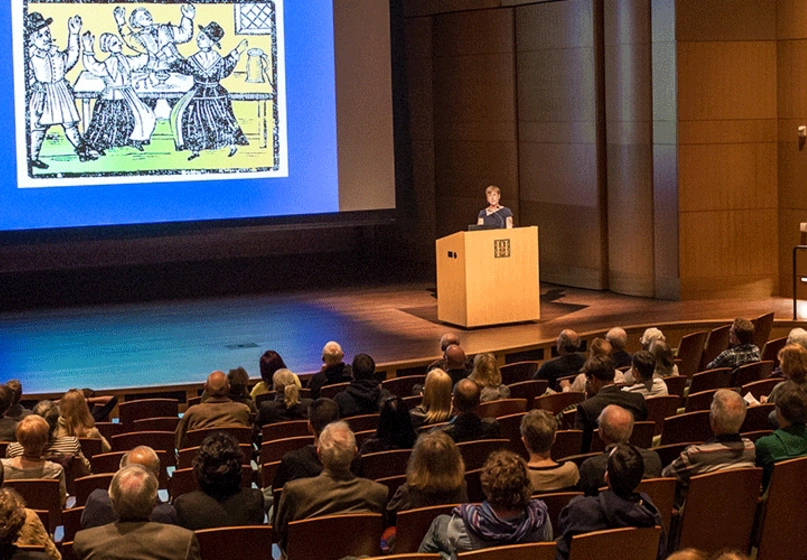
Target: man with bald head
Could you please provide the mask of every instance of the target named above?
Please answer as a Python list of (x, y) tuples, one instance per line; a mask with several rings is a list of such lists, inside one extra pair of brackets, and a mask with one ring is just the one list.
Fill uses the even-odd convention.
[(467, 362), (466, 355), (460, 346), (452, 344), (447, 347), (445, 351), (446, 373), (448, 373), (455, 385), (462, 379), (469, 377), (470, 371), (467, 367)]
[[(595, 496), (599, 493), (599, 488), (606, 486), (605, 475), (609, 455), (617, 444), (628, 444), (634, 427), (634, 418), (630, 411), (617, 405), (607, 405), (598, 416), (599, 436), (605, 445), (605, 451), (601, 455), (585, 460), (580, 467), (580, 478), (578, 485), (586, 495)], [(661, 461), (657, 453), (651, 450), (637, 448), (644, 461), (644, 478), (660, 477), (662, 468)]]
[(452, 407), (456, 414), (445, 427), (440, 427), (435, 429), (442, 429), (457, 443), (476, 440), (496, 438), (500, 437), (500, 428), (498, 422), (491, 418), (481, 418), (475, 413), (480, 401), (482, 388), (473, 381), (467, 378), (459, 381), (454, 387), (452, 398)]
[(556, 347), (559, 357), (549, 361), (545, 361), (533, 377), (535, 379), (545, 379), (549, 381), (549, 387), (554, 388), (559, 377), (579, 374), (586, 360), (585, 354), (579, 352), (581, 343), (580, 338), (576, 332), (570, 329), (564, 329), (559, 335), (557, 340)]
[(320, 398), (320, 391), (323, 386), (352, 381), (352, 372), (351, 365), (344, 362), (344, 352), (340, 344), (334, 341), (328, 341), (323, 348), (321, 357), (323, 364), (322, 369), (309, 380), (308, 387), (311, 391), (311, 398), (316, 399)]
[(227, 395), (229, 391), (229, 384), (226, 374), (222, 371), (214, 371), (208, 376), (205, 389), (209, 397), (205, 402), (188, 408), (177, 427), (175, 436), (177, 449), (182, 449), (187, 431), (196, 429), (229, 426), (251, 426), (252, 419), (249, 407), (242, 403), (232, 401)]
[[(81, 528), (85, 529), (119, 521), (115, 515), (112, 502), (107, 490), (96, 489), (89, 496), (81, 516)], [(159, 458), (154, 450), (147, 446), (139, 446), (123, 454), (120, 463), (121, 470), (130, 465), (141, 465), (150, 471), (159, 479), (161, 467)], [(150, 521), (159, 523), (178, 524), (178, 520), (176, 512), (171, 504), (162, 502), (158, 497), (151, 514)]]
[(627, 333), (622, 327), (614, 327), (608, 331), (605, 338), (612, 346), (611, 357), (614, 363), (614, 367), (618, 369), (631, 366), (632, 362), (631, 354), (624, 350), (627, 344)]

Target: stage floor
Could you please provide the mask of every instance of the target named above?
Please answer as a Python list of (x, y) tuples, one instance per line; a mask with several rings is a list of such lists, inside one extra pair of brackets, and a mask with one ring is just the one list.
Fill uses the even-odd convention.
[(259, 377), (258, 360), (266, 348), (278, 350), (292, 371), (303, 373), (319, 370), (321, 348), (329, 339), (342, 343), (349, 361), (355, 353), (366, 352), (382, 364), (437, 358), (439, 338), (447, 332), (457, 332), (464, 348), (469, 353), (530, 347), (554, 339), (562, 328), (573, 328), (582, 333), (622, 326), (701, 320), (726, 320), (739, 316), (751, 318), (773, 311), (777, 320), (789, 321), (792, 317), (792, 300), (776, 298), (674, 302), (622, 296), (611, 293), (542, 285), (541, 321), (486, 328), (464, 329), (438, 323), (434, 284), (410, 284), (368, 288), (264, 295), (4, 313), (0, 315), (0, 381), (19, 377), (27, 395), (62, 392), (72, 387), (90, 387), (97, 390), (202, 383), (210, 371), (242, 366), (254, 377)]

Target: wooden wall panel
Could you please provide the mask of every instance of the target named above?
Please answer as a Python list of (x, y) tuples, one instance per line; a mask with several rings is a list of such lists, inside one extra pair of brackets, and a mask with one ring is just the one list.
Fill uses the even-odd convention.
[(770, 41), (776, 39), (776, 0), (676, 0), (676, 31), (678, 41)]
[(807, 2), (804, 0), (778, 0), (776, 5), (777, 27), (777, 39), (780, 41), (791, 39), (802, 39), (807, 37)]

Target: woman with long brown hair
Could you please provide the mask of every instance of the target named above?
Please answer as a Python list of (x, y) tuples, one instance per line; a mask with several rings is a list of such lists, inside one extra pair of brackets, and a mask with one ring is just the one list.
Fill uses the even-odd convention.
[(58, 404), (60, 415), (54, 437), (72, 436), (79, 438), (92, 438), (101, 440), (102, 449), (104, 453), (111, 451), (111, 447), (109, 443), (100, 433), (96, 427), (83, 392), (72, 388), (61, 398)]

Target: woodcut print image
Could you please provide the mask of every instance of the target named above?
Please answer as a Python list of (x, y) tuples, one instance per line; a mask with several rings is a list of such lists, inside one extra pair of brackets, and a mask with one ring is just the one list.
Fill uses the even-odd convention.
[(148, 181), (165, 181), (288, 176), (287, 163), (282, 0), (258, 2), (26, 2), (14, 9), (14, 48), (15, 102), (20, 187), (43, 187), (131, 182), (144, 174)]

